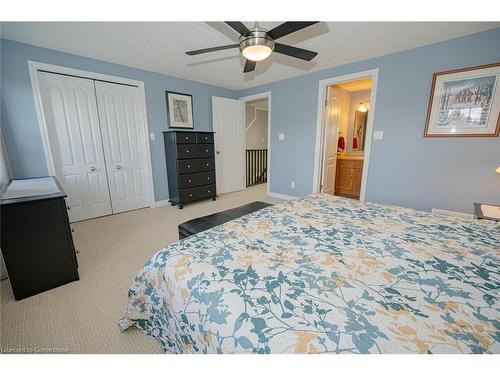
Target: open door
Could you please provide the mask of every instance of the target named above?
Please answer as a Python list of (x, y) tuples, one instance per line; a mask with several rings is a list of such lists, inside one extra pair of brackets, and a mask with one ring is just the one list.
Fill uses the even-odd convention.
[(328, 194), (334, 194), (336, 170), (337, 158), (337, 147), (338, 133), (340, 118), (340, 101), (339, 94), (335, 88), (330, 85), (327, 89), (327, 100), (324, 133), (324, 147), (323, 170), (321, 189), (322, 192)]
[(224, 193), (242, 190), (245, 188), (245, 137), (244, 114), (244, 102), (232, 99), (217, 97), (212, 97), (213, 130), (215, 134), (214, 140), (216, 153), (215, 157), (217, 190), (218, 193)]

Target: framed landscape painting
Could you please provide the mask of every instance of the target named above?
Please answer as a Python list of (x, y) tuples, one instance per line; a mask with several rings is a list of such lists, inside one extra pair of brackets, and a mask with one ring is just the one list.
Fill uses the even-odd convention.
[(167, 110), (169, 117), (169, 124), (170, 128), (188, 128), (190, 129), (194, 128), (193, 121), (192, 96), (187, 94), (183, 94), (174, 92), (168, 92), (167, 90), (166, 95), (167, 106)]
[(499, 135), (500, 125), (500, 63), (492, 64), (461, 69), (435, 73), (433, 77), (425, 128), (424, 137), (495, 137)]

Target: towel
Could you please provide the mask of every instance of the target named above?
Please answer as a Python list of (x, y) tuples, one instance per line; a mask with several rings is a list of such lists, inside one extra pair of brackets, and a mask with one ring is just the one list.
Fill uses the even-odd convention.
[(343, 136), (340, 136), (338, 139), (338, 151), (344, 151), (345, 149), (345, 140)]
[(352, 148), (353, 150), (357, 150), (358, 148), (358, 141), (357, 137), (354, 137), (353, 139), (353, 143)]

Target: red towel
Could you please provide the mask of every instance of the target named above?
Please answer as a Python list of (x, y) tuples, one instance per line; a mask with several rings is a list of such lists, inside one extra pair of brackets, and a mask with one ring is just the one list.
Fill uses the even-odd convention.
[(340, 136), (338, 139), (338, 151), (344, 151), (345, 149), (345, 140), (343, 136)]
[(352, 146), (353, 150), (357, 150), (358, 148), (358, 141), (357, 137), (354, 137), (353, 140), (353, 144)]

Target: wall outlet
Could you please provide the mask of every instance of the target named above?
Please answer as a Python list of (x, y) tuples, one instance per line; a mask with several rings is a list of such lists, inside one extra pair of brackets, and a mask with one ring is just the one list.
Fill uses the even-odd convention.
[(283, 133), (279, 133), (278, 137), (278, 141), (279, 139), (280, 141), (285, 140), (285, 134)]
[(381, 131), (374, 131), (373, 134), (373, 139), (376, 140), (382, 140), (383, 138), (383, 133), (385, 132)]
[(290, 186), (292, 189), (295, 189), (295, 182), (293, 181), (291, 181)]
[(155, 139), (155, 134), (154, 132), (150, 132), (149, 135), (149, 137), (150, 141), (154, 141)]

